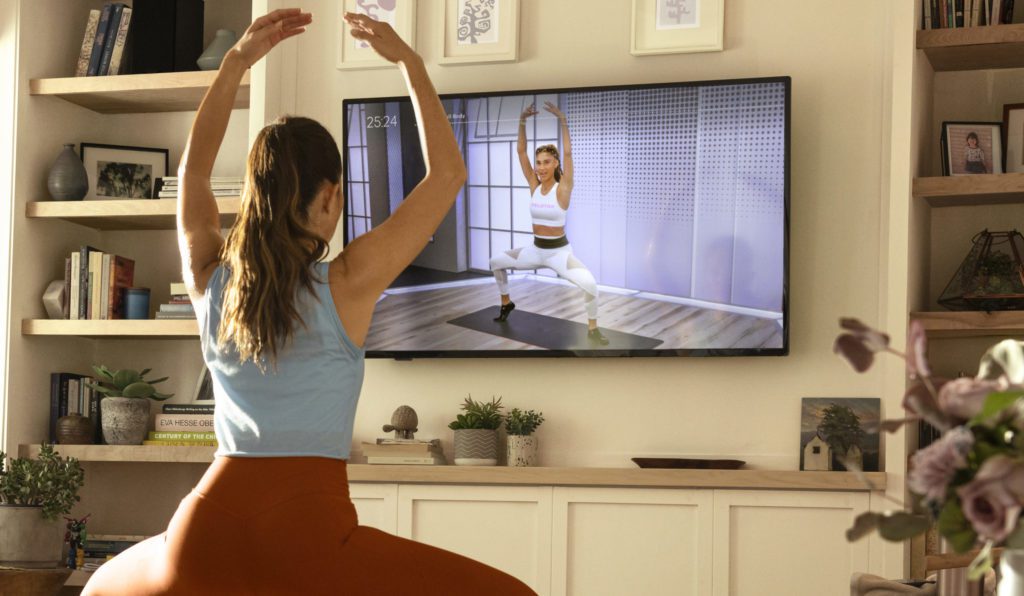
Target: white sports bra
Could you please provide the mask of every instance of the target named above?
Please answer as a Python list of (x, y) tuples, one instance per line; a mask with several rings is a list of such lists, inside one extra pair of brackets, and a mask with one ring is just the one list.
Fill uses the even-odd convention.
[(557, 199), (557, 193), (558, 183), (556, 182), (546, 195), (540, 191), (540, 185), (536, 188), (531, 196), (531, 201), (530, 208), (532, 220), (534, 225), (539, 225), (557, 227), (564, 226), (566, 221), (566, 210), (562, 208)]

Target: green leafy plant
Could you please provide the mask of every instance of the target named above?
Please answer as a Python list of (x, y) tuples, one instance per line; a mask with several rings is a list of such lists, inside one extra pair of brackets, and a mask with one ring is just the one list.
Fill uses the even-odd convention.
[(496, 430), (501, 426), (503, 418), (500, 412), (502, 411), (501, 397), (494, 398), (489, 402), (476, 402), (468, 395), (461, 407), (465, 414), (458, 414), (455, 420), (448, 425), (451, 430), (470, 429), (487, 429)]
[(153, 386), (168, 379), (168, 376), (150, 381), (143, 378), (151, 369), (145, 369), (140, 372), (129, 369), (119, 370), (115, 372), (102, 365), (92, 367), (98, 376), (101, 384), (86, 383), (87, 386), (109, 397), (146, 398), (162, 401), (170, 398), (174, 394), (160, 394)]
[(78, 492), (84, 483), (84, 472), (76, 458), (62, 458), (53, 450), (53, 446), (43, 443), (38, 459), (24, 458), (11, 459), (6, 466), (6, 454), (0, 450), (0, 503), (7, 505), (32, 506), (42, 506), (42, 516), (48, 520), (56, 520), (59, 515), (69, 513), (73, 505), (80, 500)]
[(507, 434), (526, 436), (533, 434), (536, 430), (544, 421), (542, 413), (531, 410), (523, 411), (517, 408), (512, 408), (506, 416), (505, 423)]

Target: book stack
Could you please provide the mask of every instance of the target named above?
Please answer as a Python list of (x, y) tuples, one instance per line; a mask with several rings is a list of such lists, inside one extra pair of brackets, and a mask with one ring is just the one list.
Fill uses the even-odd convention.
[(124, 319), (123, 298), (123, 288), (132, 287), (134, 280), (134, 260), (103, 252), (91, 246), (82, 246), (79, 250), (71, 253), (65, 260), (65, 284), (64, 318), (73, 320), (96, 319)]
[[(241, 195), (243, 184), (243, 177), (210, 177), (210, 183), (211, 189), (215, 197), (237, 197)], [(158, 186), (157, 198), (177, 198), (178, 194), (178, 177), (165, 177), (160, 179)]]
[(922, 0), (923, 4), (921, 29), (948, 29), (1008, 24), (1013, 23), (1013, 16), (1014, 0)]
[(161, 412), (156, 415), (154, 429), (143, 443), (145, 445), (181, 446), (217, 446), (213, 423), (214, 417), (214, 406), (205, 404), (162, 404)]
[(171, 296), (169, 302), (161, 304), (156, 315), (156, 319), (193, 319), (196, 317), (194, 308), (189, 297), (184, 282), (174, 282), (170, 284), (170, 292)]
[(362, 447), (363, 454), (366, 455), (368, 464), (440, 465), (446, 465), (446, 460), (442, 451), (439, 439), (433, 439), (428, 441), (416, 440), (406, 440), (386, 438), (379, 438), (375, 443), (363, 442)]
[(93, 444), (103, 444), (100, 417), (100, 400), (104, 397), (88, 387), (86, 383), (98, 384), (98, 381), (87, 376), (68, 372), (56, 372), (51, 375), (49, 431), (49, 441), (52, 445), (57, 442), (56, 437), (57, 420), (61, 417), (73, 414), (79, 414), (90, 418), (93, 423)]
[(97, 535), (88, 537), (79, 546), (79, 550), (76, 560), (76, 567), (85, 571), (93, 571), (110, 559), (138, 543), (146, 537), (140, 536), (116, 535)]
[(123, 3), (106, 3), (101, 10), (91, 10), (87, 22), (76, 69), (75, 76), (101, 76), (123, 74), (129, 70), (128, 63), (131, 51), (127, 51), (129, 27), (132, 16), (132, 8)]

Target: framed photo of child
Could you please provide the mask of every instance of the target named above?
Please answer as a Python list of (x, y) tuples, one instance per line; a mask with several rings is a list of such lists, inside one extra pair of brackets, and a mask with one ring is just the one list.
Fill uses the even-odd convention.
[(943, 167), (943, 175), (1001, 174), (1003, 169), (1002, 124), (997, 122), (944, 122), (941, 136)]

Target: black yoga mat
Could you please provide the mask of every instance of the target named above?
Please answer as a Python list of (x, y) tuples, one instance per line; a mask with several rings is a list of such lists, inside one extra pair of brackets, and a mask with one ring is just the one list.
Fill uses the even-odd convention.
[(447, 321), (451, 324), (552, 350), (634, 350), (653, 349), (662, 343), (662, 340), (601, 328), (601, 332), (609, 341), (609, 345), (602, 345), (588, 339), (588, 325), (517, 309), (511, 312), (506, 322), (497, 322), (492, 319), (499, 314), (499, 306), (493, 306)]

